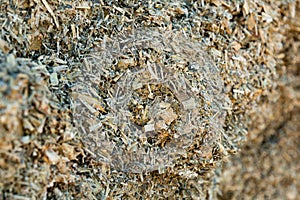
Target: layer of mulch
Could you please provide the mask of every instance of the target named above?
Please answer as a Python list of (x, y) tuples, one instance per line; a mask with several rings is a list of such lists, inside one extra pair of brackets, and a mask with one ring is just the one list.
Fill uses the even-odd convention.
[[(299, 124), (300, 118), (300, 42), (299, 32), (300, 24), (297, 19), (300, 17), (299, 12), (296, 12), (295, 18), (291, 19), (288, 23), (290, 30), (286, 34), (286, 40), (284, 44), (284, 65), (277, 70), (280, 76), (277, 82), (277, 86), (274, 95), (262, 100), (260, 104), (254, 111), (253, 116), (255, 116), (249, 130), (248, 140), (241, 149), (239, 154), (232, 157), (225, 165), (221, 176), (222, 178), (221, 184), (222, 192), (219, 199), (298, 199), (300, 194), (300, 166), (300, 148), (300, 128)], [(297, 4), (297, 11), (300, 9), (299, 4)]]
[(299, 136), (299, 38), (300, 26), (297, 20), (300, 10), (298, 1), (263, 1), (259, 2), (214, 0), (208, 1), (74, 1), (57, 0), (17, 1), (2, 0), (0, 7), (0, 147), (0, 190), (2, 199), (212, 199), (266, 198), (296, 199), (299, 192)]

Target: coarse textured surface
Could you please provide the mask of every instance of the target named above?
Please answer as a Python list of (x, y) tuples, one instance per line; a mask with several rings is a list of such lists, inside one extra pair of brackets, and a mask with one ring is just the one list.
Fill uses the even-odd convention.
[[(75, 1), (55, 0), (17, 1), (1, 0), (0, 9), (0, 139), (0, 152), (1, 198), (8, 199), (171, 199), (252, 199), (259, 198), (296, 199), (299, 194), (299, 165), (296, 160), (299, 156), (299, 75), (299, 1), (246, 1), (224, 1), (220, 0), (200, 1)], [(123, 153), (110, 153), (121, 149), (130, 152), (128, 140), (135, 140), (139, 149), (158, 150), (170, 147), (181, 152), (168, 159), (138, 161), (144, 165), (133, 170), (130, 164), (133, 159), (126, 158), (125, 164), (104, 161), (117, 155), (117, 162)], [(159, 33), (159, 41), (166, 41), (165, 45), (140, 46), (136, 52), (120, 51), (115, 54), (115, 45), (125, 38), (129, 38), (128, 33), (138, 30), (145, 31), (140, 38)], [(115, 146), (109, 145), (96, 149), (97, 144), (87, 143), (85, 128), (105, 134), (104, 140), (113, 141)], [(131, 135), (125, 140), (122, 128), (133, 127), (130, 123), (141, 129), (140, 133), (155, 132), (146, 138), (148, 144), (143, 142), (145, 137)], [(179, 145), (179, 140), (172, 144), (172, 139), (190, 132), (185, 145)], [(192, 122), (196, 129), (180, 132), (185, 123)], [(122, 118), (124, 126), (113, 120), (108, 120), (110, 114)], [(200, 121), (195, 119), (185, 120), (189, 114), (195, 117), (204, 116)], [(124, 109), (124, 116), (113, 110), (117, 107)], [(175, 47), (171, 43), (169, 36), (175, 37)], [(83, 83), (92, 84), (85, 88), (78, 87)], [(80, 107), (85, 116), (78, 118)], [(196, 54), (184, 52), (185, 47)], [(237, 152), (242, 152), (234, 157), (228, 156)], [(99, 75), (97, 66), (104, 70)], [(220, 166), (226, 160), (223, 172)], [(110, 63), (103, 67), (99, 62)], [(101, 52), (109, 56), (105, 60)], [(94, 139), (103, 141), (100, 135)], [(174, 87), (171, 82), (181, 83)], [(158, 64), (164, 59), (163, 67)], [(209, 101), (202, 101), (206, 95)], [(117, 101), (125, 99), (125, 104)], [(124, 92), (119, 95), (118, 88)], [(201, 128), (208, 124), (207, 130)], [(204, 107), (208, 108), (208, 112), (204, 112)], [(186, 42), (181, 47), (181, 40)], [(78, 125), (81, 120), (84, 126)], [(252, 167), (244, 168), (252, 163)], [(128, 85), (127, 76), (131, 81)], [(104, 48), (103, 44), (110, 44)], [(213, 118), (218, 113), (219, 117)]]
[(5, 56), (0, 52), (1, 97), (0, 102), (1, 111), (0, 126), (1, 136), (0, 145), (1, 149), (0, 170), (2, 198), (7, 199), (19, 199), (26, 198), (30, 199), (36, 197), (47, 197), (47, 189), (54, 188), (57, 183), (67, 184), (74, 181), (73, 177), (67, 173), (68, 169), (67, 164), (70, 160), (74, 160), (81, 150), (76, 151), (75, 149), (78, 144), (73, 143), (73, 145), (67, 144), (73, 137), (70, 115), (66, 109), (60, 106), (58, 99), (49, 91), (48, 84), (49, 74), (44, 64), (34, 62), (29, 59), (16, 58), (11, 55)]
[[(217, 143), (221, 143), (221, 136), (224, 132), (223, 128), (226, 115), (226, 109), (231, 109), (229, 99), (224, 93), (224, 85), (218, 69), (207, 54), (201, 49), (201, 45), (194, 42), (189, 41), (179, 33), (175, 34), (169, 31), (156, 31), (150, 30), (136, 30), (132, 33), (121, 35), (125, 39), (115, 38), (110, 42), (102, 43), (103, 48), (85, 60), (86, 66), (80, 69), (80, 74), (76, 82), (77, 86), (73, 90), (73, 95), (77, 102), (75, 112), (76, 120), (80, 129), (80, 135), (88, 148), (103, 162), (110, 164), (112, 168), (133, 173), (150, 172), (156, 170), (162, 171), (166, 167), (174, 167), (174, 161), (186, 156), (187, 149), (196, 141), (201, 142), (201, 146), (197, 151), (199, 162), (208, 162), (214, 157), (212, 153)], [(101, 107), (99, 115), (96, 110)]]
[[(299, 31), (300, 25), (299, 21), (300, 13), (296, 12), (294, 17), (287, 22), (288, 30), (286, 33), (286, 39), (283, 52), (284, 56), (284, 64), (277, 70), (279, 77), (276, 89), (269, 95), (262, 100), (258, 107), (255, 108), (252, 114), (253, 121), (249, 128), (249, 134), (248, 139), (238, 155), (232, 157), (229, 162), (225, 165), (221, 176), (222, 178), (221, 184), (222, 192), (221, 199), (299, 199), (300, 193), (300, 162), (299, 164), (300, 156), (300, 86), (300, 42)], [(296, 10), (300, 11), (300, 6), (298, 2)]]

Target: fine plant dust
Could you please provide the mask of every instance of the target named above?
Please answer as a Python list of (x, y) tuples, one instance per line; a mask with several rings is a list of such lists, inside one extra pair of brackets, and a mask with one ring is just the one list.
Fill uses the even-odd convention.
[(137, 173), (150, 172), (156, 170), (160, 171), (167, 167), (172, 167), (181, 156), (185, 156), (188, 148), (194, 141), (196, 137), (201, 140), (203, 159), (209, 159), (214, 145), (220, 140), (226, 115), (224, 108), (230, 106), (230, 100), (224, 92), (224, 85), (218, 69), (209, 56), (203, 49), (200, 43), (188, 39), (181, 34), (168, 31), (150, 30), (134, 30), (112, 38), (103, 38), (102, 46), (93, 53), (87, 56), (78, 76), (77, 85), (73, 90), (75, 118), (79, 134), (86, 148), (96, 156), (102, 162), (109, 164), (111, 168), (126, 172)]

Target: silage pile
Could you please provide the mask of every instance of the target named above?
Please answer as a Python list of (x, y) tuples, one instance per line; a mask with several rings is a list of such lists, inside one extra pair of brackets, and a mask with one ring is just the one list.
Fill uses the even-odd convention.
[[(222, 1), (151, 1), (144, 3), (136, 1), (90, 1), (76, 2), (43, 0), (31, 2), (19, 2), (3, 1), (0, 8), (0, 21), (2, 28), (0, 39), (1, 59), (1, 86), (1, 122), (1, 137), (6, 138), (1, 145), (1, 191), (4, 198), (44, 198), (104, 199), (108, 197), (128, 199), (167, 198), (215, 198), (218, 193), (218, 173), (223, 159), (238, 150), (248, 131), (248, 125), (256, 115), (251, 112), (261, 98), (268, 98), (278, 76), (277, 71), (284, 58), (282, 52), (286, 33), (289, 29), (285, 23), (295, 10), (295, 2), (239, 1), (232, 2)], [(17, 89), (16, 96), (11, 92), (16, 86), (25, 88)], [(11, 66), (17, 69), (13, 73), (9, 72)], [(259, 118), (258, 124), (263, 124), (265, 119)], [(2, 178), (2, 174), (7, 174), (10, 179)], [(45, 177), (38, 182), (36, 177)]]

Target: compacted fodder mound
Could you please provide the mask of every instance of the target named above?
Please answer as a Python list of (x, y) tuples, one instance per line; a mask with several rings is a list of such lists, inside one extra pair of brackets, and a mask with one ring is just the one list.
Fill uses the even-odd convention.
[(85, 58), (82, 66), (79, 71), (75, 86), (73, 90), (74, 106), (74, 114), (79, 134), (88, 151), (100, 161), (108, 164), (114, 169), (126, 172), (139, 173), (161, 170), (167, 167), (172, 167), (180, 157), (184, 156), (196, 137), (201, 139), (201, 151), (203, 160), (208, 160), (212, 158), (212, 149), (220, 141), (226, 115), (226, 109), (230, 108), (230, 101), (224, 92), (224, 85), (217, 66), (213, 62), (209, 55), (204, 51), (201, 43), (190, 40), (180, 33), (155, 30), (133, 30), (111, 38), (104, 38), (101, 47)]

